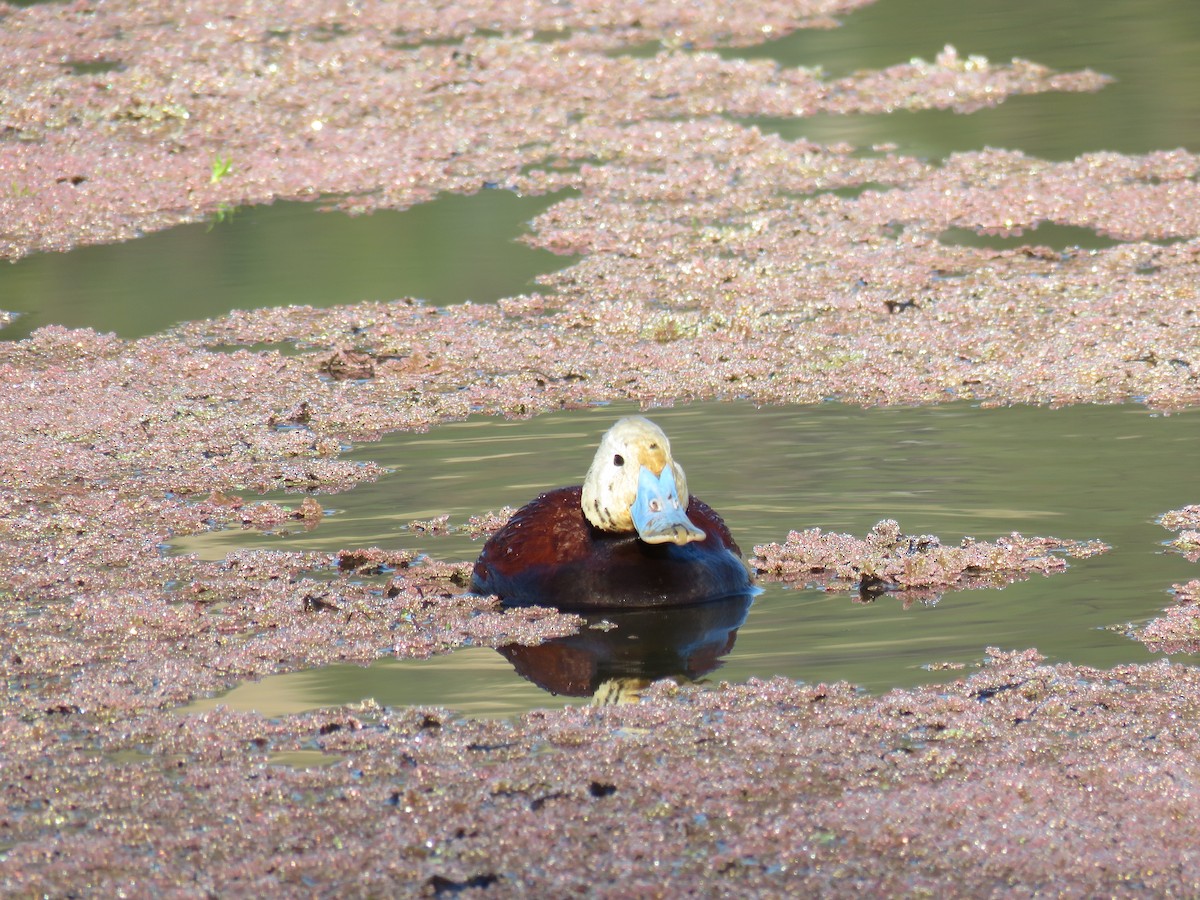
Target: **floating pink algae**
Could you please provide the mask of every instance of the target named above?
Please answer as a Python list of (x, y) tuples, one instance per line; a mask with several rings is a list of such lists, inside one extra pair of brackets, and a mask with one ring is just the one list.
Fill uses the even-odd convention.
[[(282, 197), (342, 196), (350, 208), (403, 207), (429, 199), (441, 191), (472, 192), (489, 183), (529, 190), (567, 180), (586, 190), (594, 165), (569, 175), (560, 166), (600, 159), (620, 162), (625, 150), (624, 126), (642, 121), (715, 116), (789, 116), (931, 108), (974, 109), (1016, 94), (1097, 89), (1107, 80), (1091, 72), (1057, 73), (1023, 60), (1000, 66), (947, 49), (932, 63), (918, 61), (826, 82), (813, 70), (724, 57), (693, 48), (759, 43), (865, 5), (859, 0), (820, 0), (733, 12), (724, 4), (708, 4), (684, 14), (676, 3), (596, 3), (583, 7), (451, 3), (399, 8), (383, 3), (278, 3), (250, 12), (235, 3), (209, 4), (201, 13), (163, 2), (9, 9), (0, 38), (4, 130), (15, 139), (0, 143), (0, 169), (13, 185), (0, 201), (5, 227), (0, 254), (9, 257), (86, 242), (121, 239), (205, 215), (221, 204), (252, 204)], [(660, 41), (662, 52), (645, 59), (616, 52), (643, 41)], [(689, 159), (669, 151), (687, 171)]]
[[(381, 468), (341, 460), (342, 444), (474, 414), (523, 415), (618, 399), (660, 403), (712, 397), (771, 402), (931, 403), (963, 397), (987, 404), (1139, 401), (1165, 410), (1199, 403), (1200, 159), (1184, 151), (1048, 162), (1000, 149), (961, 154), (933, 163), (895, 150), (784, 140), (743, 122), (761, 117), (939, 108), (968, 111), (1024, 93), (1099, 90), (1107, 79), (1090, 71), (1057, 73), (1021, 59), (1002, 65), (956, 51), (844, 78), (706, 52), (829, 24), (862, 2), (715, 3), (299, 3), (76, 3), (0, 8), (0, 257), (121, 239), (207, 216), (222, 206), (333, 196), (350, 211), (397, 208), (490, 185), (534, 194), (571, 189), (534, 222), (527, 242), (581, 259), (542, 280), (548, 293), (434, 310), (412, 298), (333, 309), (250, 310), (136, 341), (51, 326), (0, 350), (0, 667), (6, 686), (0, 722), (0, 892), (19, 894), (431, 894), (478, 889), (501, 895), (1038, 893), (1200, 893), (1197, 670), (1165, 663), (1098, 671), (995, 651), (984, 668), (953, 684), (866, 697), (847, 685), (803, 685), (782, 679), (705, 690), (660, 683), (632, 707), (534, 712), (515, 722), (464, 722), (439, 709), (338, 708), (272, 720), (223, 710), (183, 716), (177, 705), (246, 678), (393, 653), (420, 657), (470, 644), (532, 643), (576, 630), (579, 620), (550, 610), (505, 611), (462, 590), (469, 563), (433, 563), (403, 549), (349, 548), (338, 554), (238, 552), (214, 563), (162, 552), (173, 537), (215, 527), (305, 527), (320, 515), (318, 496), (380, 477)], [(804, 566), (858, 566), (914, 591), (988, 565), (1011, 572), (1060, 566), (1062, 546), (1025, 539), (948, 548), (928, 539), (907, 556), (890, 525), (873, 542), (808, 532), (760, 552), (776, 577), (805, 579)], [(1035, 243), (1040, 223), (1080, 226), (1122, 242), (1101, 251), (1058, 250)], [(951, 229), (1030, 236), (1019, 249), (954, 247), (940, 237)], [(1179, 584), (1164, 647), (1188, 632), (1199, 587)], [(335, 763), (311, 770), (275, 764), (276, 754), (318, 748)], [(208, 347), (292, 341), (301, 355)], [(302, 496), (293, 506), (246, 499), (279, 488)], [(645, 58), (623, 52), (648, 41), (661, 49)], [(504, 512), (465, 525), (486, 534)]]
[(1173, 531), (1195, 530), (1200, 529), (1200, 505), (1189, 505), (1176, 510), (1171, 510), (1163, 514), (1159, 520), (1163, 527)]
[(863, 540), (844, 534), (823, 533), (820, 529), (790, 532), (785, 542), (755, 546), (751, 564), (762, 578), (823, 585), (833, 590), (855, 590), (868, 599), (886, 591), (894, 593), (903, 600), (936, 599), (946, 588), (993, 587), (1028, 578), (1031, 573), (1048, 574), (1066, 569), (1065, 555), (1086, 557), (1109, 551), (1110, 547), (1098, 541), (1071, 541), (1054, 538), (1028, 538), (1016, 533), (995, 542), (984, 542), (965, 537), (958, 547), (944, 546), (934, 535), (905, 536), (895, 521), (887, 520), (879, 522)]
[[(1153, 619), (1140, 628), (1130, 628), (1128, 633), (1153, 651), (1167, 654), (1186, 653), (1200, 653), (1200, 579), (1194, 579), (1182, 584), (1174, 584), (1171, 589), (1175, 604), (1166, 608), (1162, 615)], [(1192, 563), (1200, 559), (1200, 532), (1191, 529), (1200, 527), (1200, 505), (1189, 505), (1163, 514), (1158, 521), (1167, 529), (1180, 532), (1179, 536), (1169, 545)]]
[(1200, 580), (1193, 580), (1183, 584), (1177, 584), (1171, 589), (1178, 604), (1164, 610), (1163, 614), (1153, 619), (1143, 627), (1131, 630), (1131, 635), (1144, 644), (1153, 652), (1168, 654), (1187, 653), (1191, 654), (1200, 652), (1200, 608), (1197, 604), (1197, 595), (1200, 590)]
[(1171, 547), (1193, 563), (1200, 559), (1200, 505), (1190, 505), (1178, 510), (1167, 511), (1159, 520), (1163, 527), (1180, 533), (1170, 543)]
[[(432, 893), (448, 885), (486, 885), (501, 896), (583, 892), (613, 897), (634, 892), (850, 893), (901, 893), (953, 885), (962, 893), (1026, 892), (1066, 883), (1081, 893), (1172, 890), (1200, 882), (1194, 854), (1198, 801), (1189, 783), (1199, 748), (1196, 670), (1170, 665), (1126, 666), (1108, 672), (1046, 663), (1034, 653), (995, 654), (984, 668), (952, 684), (867, 698), (845, 685), (800, 685), (782, 678), (706, 691), (660, 683), (637, 705), (531, 713), (517, 722), (461, 721), (438, 709), (387, 710), (369, 703), (270, 720), (220, 710), (193, 716), (135, 711), (104, 723), (65, 708), (2, 718), (6, 853), (0, 883), (7, 890), (50, 892), (72, 884), (107, 890), (295, 893), (333, 884), (361, 893)], [(274, 755), (316, 747), (335, 762), (318, 769), (271, 765)], [(1112, 840), (1115, 820), (1147, 841)]]

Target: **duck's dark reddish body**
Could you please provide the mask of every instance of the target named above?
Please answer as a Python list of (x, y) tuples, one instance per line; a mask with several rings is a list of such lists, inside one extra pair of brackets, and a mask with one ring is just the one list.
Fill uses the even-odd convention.
[(587, 522), (581, 507), (581, 486), (547, 491), (523, 507), (487, 542), (473, 570), (472, 591), (483, 594), (495, 594), (511, 605), (549, 605), (564, 609), (670, 606), (689, 605), (754, 590), (738, 547), (721, 518), (707, 504), (690, 496), (686, 516), (707, 535), (704, 540), (682, 544), (647, 544), (636, 535), (604, 532)]

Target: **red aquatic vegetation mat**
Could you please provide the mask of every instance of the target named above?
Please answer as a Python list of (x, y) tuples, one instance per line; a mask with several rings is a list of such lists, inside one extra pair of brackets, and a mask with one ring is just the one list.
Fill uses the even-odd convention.
[[(0, 886), (9, 893), (439, 893), (477, 888), (505, 894), (965, 892), (1196, 893), (1196, 671), (1163, 663), (1101, 672), (999, 652), (968, 680), (870, 698), (847, 686), (759, 682), (707, 691), (659, 684), (635, 707), (537, 712), (514, 722), (459, 722), (442, 710), (335, 709), (271, 720), (223, 711), (186, 716), (177, 705), (244, 679), (328, 663), (540, 640), (577, 629), (577, 619), (546, 610), (505, 611), (461, 592), (466, 564), (433, 563), (397, 549), (348, 548), (341, 554), (238, 552), (216, 561), (169, 555), (171, 538), (213, 527), (302, 528), (320, 520), (322, 495), (380, 476), (381, 469), (340, 459), (343, 442), (481, 413), (524, 415), (614, 399), (893, 403), (1141, 402), (1169, 410), (1198, 402), (1198, 158), (1183, 150), (1132, 156), (1098, 152), (1056, 163), (995, 149), (924, 161), (896, 149), (784, 140), (750, 123), (760, 117), (978, 108), (1021, 94), (1102, 89), (1105, 77), (955, 52), (844, 77), (710, 52), (820, 25), (860, 4), (837, 1), (777, 4), (575, 3), (77, 3), (0, 8), (0, 257), (124, 239), (239, 205), (330, 196), (352, 211), (411, 206), (445, 191), (567, 192), (530, 226), (529, 243), (575, 257), (543, 282), (546, 293), (435, 310), (413, 298), (341, 308), (246, 311), (135, 341), (53, 327), (0, 349), (0, 667), (7, 687), (0, 713)], [(1020, 540), (944, 548), (801, 533), (759, 553), (772, 577), (809, 578), (815, 567), (920, 590), (991, 564), (996, 573), (1057, 568), (1061, 546)], [(1059, 250), (1036, 242), (1044, 222), (1088, 229), (1114, 242), (1098, 250)], [(1028, 236), (1018, 248), (964, 247), (952, 238), (962, 232)], [(1197, 587), (1189, 581), (1170, 615), (1189, 628)], [(290, 506), (252, 498), (270, 488), (313, 495)], [(280, 753), (325, 753), (325, 767), (288, 767)], [(503, 519), (483, 512), (469, 527), (485, 533)], [(290, 341), (298, 354), (249, 347)]]

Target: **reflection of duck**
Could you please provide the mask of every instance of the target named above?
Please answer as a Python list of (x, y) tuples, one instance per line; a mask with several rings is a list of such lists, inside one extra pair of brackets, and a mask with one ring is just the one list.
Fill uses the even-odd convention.
[(754, 596), (749, 592), (685, 609), (638, 609), (586, 615), (584, 627), (577, 634), (549, 640), (536, 646), (510, 645), (498, 649), (522, 676), (551, 693), (570, 696), (593, 696), (593, 703), (609, 705), (636, 699), (638, 690), (655, 680), (669, 678), (692, 682), (719, 667), (733, 647), (738, 629), (744, 621)]
[(683, 469), (672, 459), (668, 439), (659, 427), (643, 417), (622, 418), (603, 437), (583, 485), (549, 490), (523, 507), (487, 543), (474, 567), (472, 591), (496, 595), (513, 605), (548, 605), (571, 609), (689, 605), (752, 590), (748, 568), (722, 519), (709, 506), (688, 494)]

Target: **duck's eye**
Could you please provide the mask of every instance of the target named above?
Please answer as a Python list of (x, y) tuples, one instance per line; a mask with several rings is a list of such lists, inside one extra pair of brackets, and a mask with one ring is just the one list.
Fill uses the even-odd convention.
[(616, 454), (613, 458), (613, 464), (618, 467), (623, 466), (625, 461), (622, 455)]

